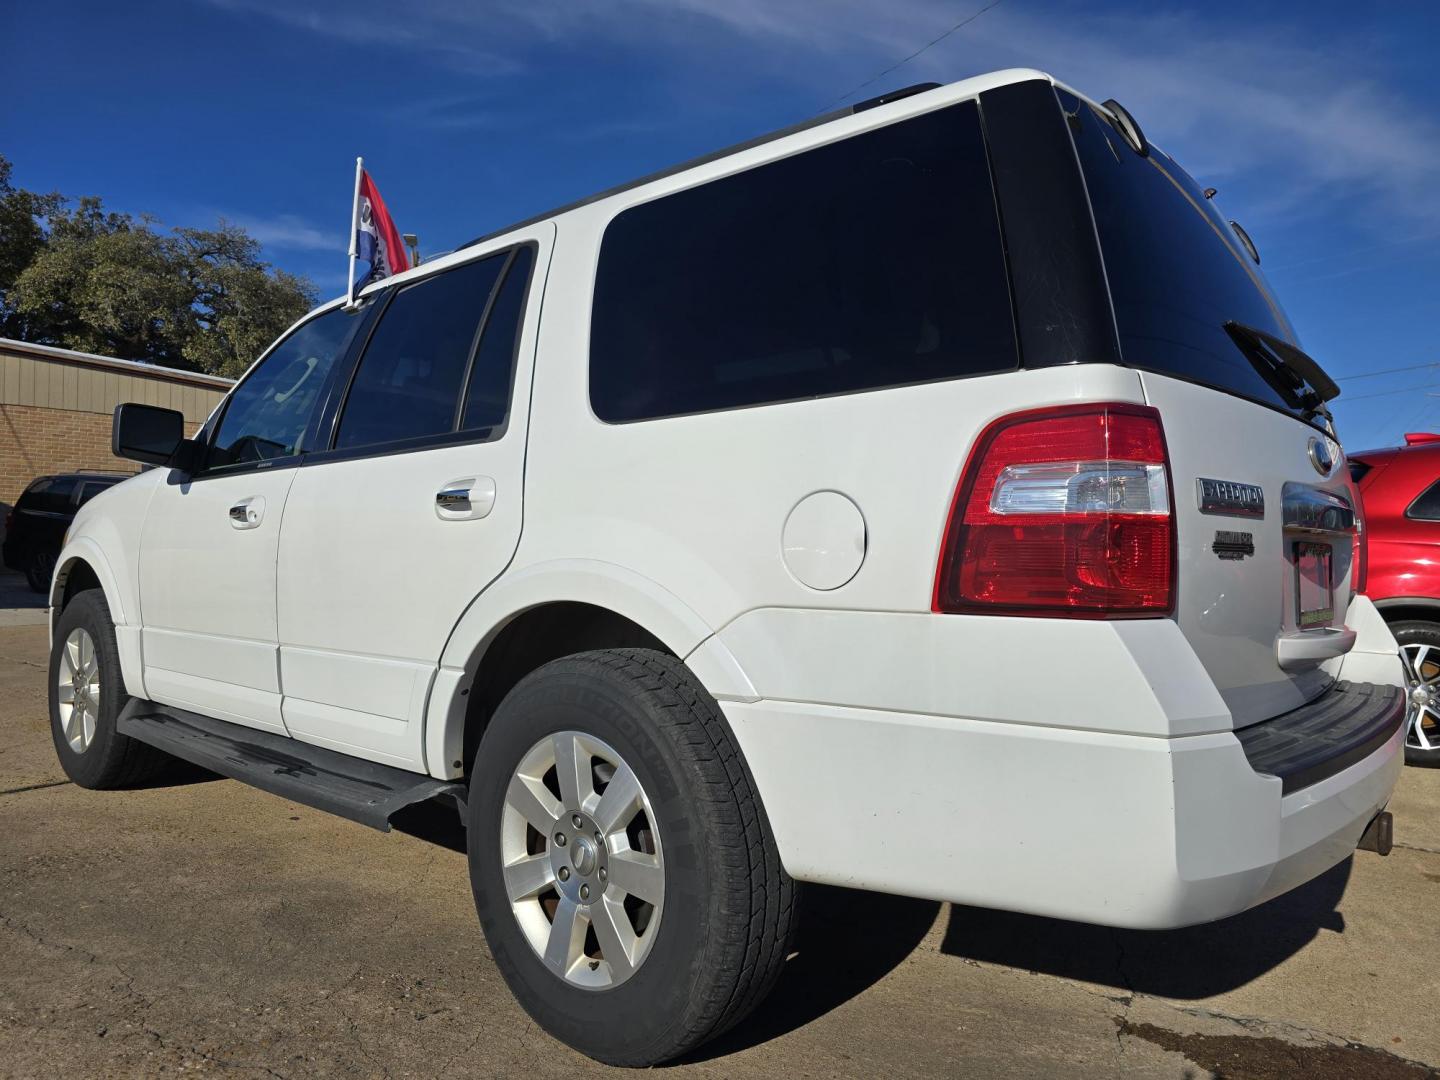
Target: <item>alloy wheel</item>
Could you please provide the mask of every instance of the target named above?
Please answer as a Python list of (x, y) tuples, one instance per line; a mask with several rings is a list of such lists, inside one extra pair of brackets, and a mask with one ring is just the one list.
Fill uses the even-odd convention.
[(93, 742), (100, 713), (101, 697), (101, 683), (98, 656), (92, 636), (84, 627), (76, 627), (67, 637), (61, 652), (57, 674), (58, 704), (62, 732), (70, 748), (77, 753), (84, 753)]
[(1440, 749), (1440, 646), (1416, 643), (1403, 645), (1400, 651), (1405, 670), (1407, 689), (1407, 710), (1405, 743), (1408, 748), (1427, 751)]
[(651, 802), (632, 767), (607, 743), (579, 731), (562, 731), (539, 740), (523, 757), (510, 780), (501, 819), (501, 857), (508, 902), (528, 942), (550, 970), (570, 984), (589, 989), (606, 989), (624, 982), (642, 966), (655, 940), (664, 904), (664, 857)]

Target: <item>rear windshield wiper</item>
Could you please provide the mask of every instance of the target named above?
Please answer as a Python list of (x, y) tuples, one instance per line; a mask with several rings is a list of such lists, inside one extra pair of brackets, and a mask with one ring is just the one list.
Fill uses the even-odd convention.
[(1290, 407), (1301, 412), (1307, 420), (1319, 414), (1329, 420), (1330, 414), (1324, 403), (1340, 395), (1340, 389), (1313, 358), (1296, 346), (1261, 330), (1230, 320), (1223, 327), (1266, 382), (1275, 389)]

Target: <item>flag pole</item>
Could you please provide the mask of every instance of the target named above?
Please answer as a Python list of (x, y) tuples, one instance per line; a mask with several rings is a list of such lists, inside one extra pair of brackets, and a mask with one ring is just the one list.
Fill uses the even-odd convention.
[(363, 170), (363, 157), (357, 157), (352, 204), (352, 216), (348, 251), (349, 256), (347, 296), (346, 308), (356, 307), (355, 286), (355, 273), (358, 249), (359, 207), (361, 179)]

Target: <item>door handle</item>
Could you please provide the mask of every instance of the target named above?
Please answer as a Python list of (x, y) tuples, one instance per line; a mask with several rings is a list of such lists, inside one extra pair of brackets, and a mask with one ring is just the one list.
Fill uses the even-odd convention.
[(240, 500), (229, 508), (228, 514), (232, 527), (238, 529), (252, 529), (259, 525), (263, 519), (264, 507), (264, 498), (256, 496)]
[(443, 520), (470, 520), (483, 518), (491, 512), (495, 503), (496, 489), (493, 479), (481, 476), (458, 479), (445, 484), (435, 495), (435, 513)]

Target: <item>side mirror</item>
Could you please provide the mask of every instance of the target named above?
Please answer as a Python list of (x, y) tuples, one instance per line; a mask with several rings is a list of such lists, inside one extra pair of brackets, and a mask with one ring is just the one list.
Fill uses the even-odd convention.
[(184, 416), (179, 411), (138, 403), (124, 403), (115, 408), (112, 424), (112, 451), (116, 456), (154, 465), (169, 465), (184, 441)]

